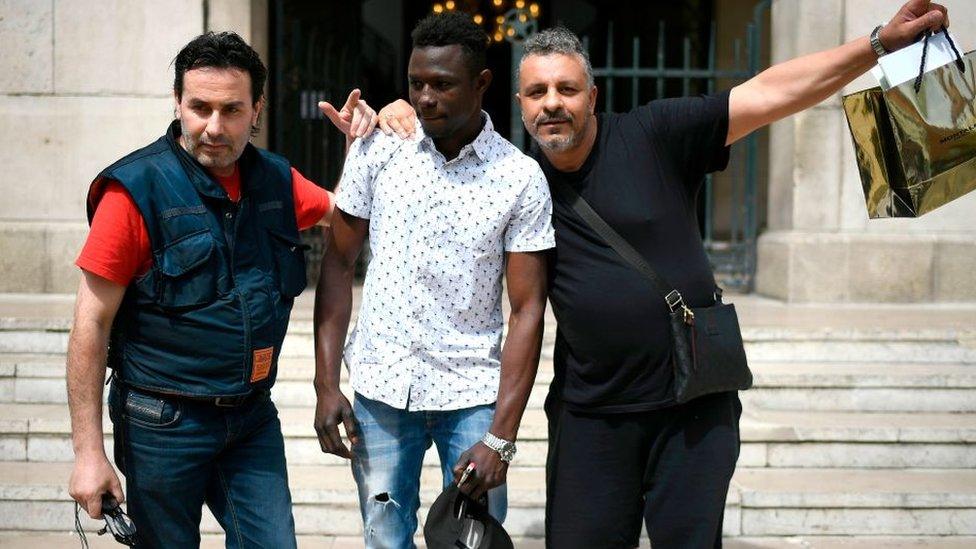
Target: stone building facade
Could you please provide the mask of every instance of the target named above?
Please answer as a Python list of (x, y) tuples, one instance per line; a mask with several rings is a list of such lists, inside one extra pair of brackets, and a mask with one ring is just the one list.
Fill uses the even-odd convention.
[[(772, 126), (770, 137), (770, 168), (767, 230), (759, 237), (757, 290), (760, 294), (795, 302), (943, 302), (976, 301), (976, 192), (917, 219), (868, 220), (848, 129), (839, 94), (815, 107)], [(869, 33), (874, 26), (888, 19), (902, 2), (887, 0), (774, 0), (772, 12), (772, 62), (829, 48)], [(968, 0), (946, 0), (952, 28), (963, 52), (976, 48), (976, 35), (967, 34), (976, 27), (976, 12)], [(877, 85), (872, 76), (862, 76), (843, 91), (849, 93)]]
[[(0, 0), (0, 167), (0, 292), (50, 293), (75, 291), (79, 274), (72, 263), (86, 234), (85, 190), (97, 171), (118, 157), (161, 134), (173, 113), (171, 59), (183, 44), (204, 30), (236, 30), (267, 58), (269, 0)], [(809, 110), (773, 126), (769, 137), (768, 226), (758, 241), (757, 292), (790, 302), (931, 302), (976, 301), (976, 192), (917, 220), (867, 220), (846, 122), (838, 95)], [(774, 62), (834, 46), (869, 32), (901, 3), (887, 0), (773, 0), (770, 53)], [(952, 12), (952, 25), (965, 51), (976, 45), (976, 37), (964, 34), (976, 26), (976, 10), (969, 9), (969, 0), (943, 0)], [(847, 93), (873, 85), (869, 75), (848, 86)], [(741, 3), (716, 0), (717, 9), (741, 9)]]
[(47, 293), (75, 292), (80, 274), (73, 264), (86, 235), (85, 205), (87, 185), (107, 164), (161, 135), (173, 117), (171, 61), (180, 47), (205, 29), (233, 29), (260, 48), (266, 43), (266, 29), (252, 34), (252, 14), (267, 11), (267, 3), (256, 0), (0, 0), (0, 165), (5, 166), (0, 177), (0, 292)]

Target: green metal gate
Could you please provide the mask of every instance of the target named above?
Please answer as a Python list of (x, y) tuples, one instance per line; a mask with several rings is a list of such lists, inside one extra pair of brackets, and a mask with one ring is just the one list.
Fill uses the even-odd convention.
[[(630, 62), (628, 66), (615, 65), (614, 58), (616, 44), (612, 22), (608, 25), (605, 59), (593, 59), (590, 39), (583, 37), (584, 46), (591, 54), (595, 77), (603, 82), (601, 92), (605, 110), (611, 112), (631, 109), (639, 104), (642, 86), (652, 85), (654, 98), (662, 98), (679, 93), (683, 96), (716, 91), (718, 83), (735, 84), (749, 79), (761, 70), (763, 30), (772, 0), (760, 0), (754, 7), (751, 20), (745, 30), (745, 43), (740, 39), (733, 40), (732, 66), (719, 66), (716, 54), (719, 46), (716, 26), (713, 21), (707, 41), (707, 61), (704, 67), (696, 67), (692, 61), (692, 37), (685, 35), (682, 41), (682, 63), (680, 67), (666, 66), (667, 53), (666, 46), (667, 28), (663, 21), (658, 24), (656, 54), (649, 64), (642, 65), (640, 37), (632, 37)], [(708, 175), (700, 198), (699, 213), (703, 239), (717, 277), (723, 286), (741, 291), (753, 290), (756, 260), (756, 242), (759, 225), (758, 181), (759, 177), (759, 135), (755, 132), (734, 147), (729, 169), (720, 177)], [(629, 86), (629, 103), (621, 100), (621, 94), (616, 86)], [(720, 204), (716, 199), (719, 188), (728, 199), (727, 204)], [(716, 219), (718, 213), (729, 216), (723, 226), (717, 226)], [(726, 206), (730, 211), (720, 212)]]

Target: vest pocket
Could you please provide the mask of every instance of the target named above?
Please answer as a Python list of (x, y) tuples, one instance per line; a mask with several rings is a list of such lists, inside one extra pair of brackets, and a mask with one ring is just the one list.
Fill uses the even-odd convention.
[(278, 230), (269, 228), (268, 231), (271, 236), (271, 243), (277, 265), (280, 291), (283, 296), (294, 298), (304, 290), (307, 284), (306, 271), (306, 265), (304, 252), (311, 247), (302, 243), (299, 237), (290, 235)]
[(158, 255), (158, 269), (160, 274), (158, 300), (159, 305), (166, 308), (177, 308), (194, 306), (212, 302), (216, 297), (216, 280), (217, 270), (211, 259), (216, 245), (212, 234), (208, 228), (182, 237), (166, 245)]

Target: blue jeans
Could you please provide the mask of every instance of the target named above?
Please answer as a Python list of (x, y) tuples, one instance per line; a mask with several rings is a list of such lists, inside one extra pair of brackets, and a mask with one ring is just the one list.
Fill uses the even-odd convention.
[(109, 408), (114, 430), (116, 464), (126, 477), (127, 510), (136, 526), (142, 547), (157, 548), (199, 548), (202, 507), (205, 502), (226, 532), (226, 548), (258, 547), (295, 548), (296, 544), (282, 433), (276, 409), (267, 392), (254, 396), (239, 407), (225, 408), (190, 400), (162, 397), (126, 387), (116, 381), (110, 390)]
[[(494, 413), (494, 404), (449, 411), (409, 411), (398, 409), (356, 394), (354, 402), (354, 412), (359, 423), (360, 441), (353, 449), (352, 469), (358, 487), (366, 547), (372, 549), (414, 549), (413, 537), (418, 524), (420, 474), (424, 455), (432, 443), (436, 444), (441, 463), (444, 488), (453, 482), (453, 468), (462, 453), (478, 442), (489, 429)], [(507, 509), (507, 488), (503, 485), (488, 492), (489, 512), (500, 522), (504, 521)]]

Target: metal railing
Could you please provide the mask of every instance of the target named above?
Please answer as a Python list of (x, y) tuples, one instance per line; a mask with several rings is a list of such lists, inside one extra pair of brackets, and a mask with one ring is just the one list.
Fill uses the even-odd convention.
[[(641, 84), (653, 83), (654, 97), (663, 99), (673, 87), (668, 82), (680, 81), (681, 96), (691, 95), (694, 91), (715, 92), (719, 81), (738, 83), (749, 79), (761, 70), (762, 44), (765, 18), (772, 0), (760, 0), (754, 8), (752, 18), (745, 30), (745, 44), (739, 39), (732, 40), (732, 66), (719, 66), (717, 56), (718, 40), (716, 23), (712, 23), (707, 39), (705, 67), (695, 66), (691, 36), (685, 35), (682, 40), (681, 67), (668, 66), (667, 29), (663, 21), (658, 24), (655, 53), (649, 66), (642, 66), (640, 37), (632, 37), (630, 63), (626, 65), (615, 65), (615, 39), (612, 21), (608, 24), (605, 56), (601, 67), (594, 67), (594, 77), (603, 80), (604, 109), (609, 112), (637, 107), (641, 98)], [(735, 147), (742, 152), (734, 155), (723, 181), (730, 185), (727, 203), (717, 203), (716, 178), (710, 174), (706, 178), (701, 196), (702, 236), (717, 277), (724, 286), (741, 291), (751, 291), (754, 283), (758, 226), (758, 209), (759, 147), (757, 134), (753, 133)], [(721, 207), (730, 208), (727, 227), (716, 227), (716, 209)], [(630, 106), (620, 104), (616, 86), (629, 85)], [(591, 52), (589, 37), (583, 37), (584, 48)]]

